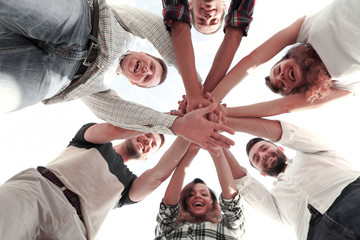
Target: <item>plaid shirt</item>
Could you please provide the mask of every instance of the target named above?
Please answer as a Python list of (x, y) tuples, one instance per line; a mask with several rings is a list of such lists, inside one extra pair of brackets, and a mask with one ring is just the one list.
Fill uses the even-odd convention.
[(219, 203), (223, 213), (221, 222), (219, 223), (206, 222), (198, 223), (191, 223), (185, 222), (177, 226), (173, 226), (179, 214), (179, 204), (172, 206), (166, 205), (162, 203), (160, 205), (160, 209), (157, 218), (156, 236), (155, 240), (162, 240), (169, 239), (180, 240), (184, 239), (203, 240), (209, 239), (226, 240), (231, 240), (240, 239), (244, 233), (244, 223), (245, 221), (242, 206), (240, 199), (240, 195), (239, 194), (232, 199), (227, 200), (220, 197)]
[[(228, 13), (225, 18), (224, 32), (228, 26), (235, 27), (240, 27), (244, 29), (244, 36), (247, 36), (249, 25), (253, 19), (252, 16), (255, 3), (255, 0), (232, 0)], [(190, 25), (191, 25), (189, 5), (188, 4), (188, 0), (163, 0), (163, 11), (164, 23), (168, 30), (171, 28), (173, 21), (182, 21)]]
[(155, 132), (167, 134), (174, 134), (170, 129), (176, 117), (164, 114), (138, 104), (123, 100), (117, 95), (115, 91), (111, 90), (105, 80), (105, 73), (112, 71), (115, 73), (119, 58), (125, 54), (130, 47), (134, 45), (136, 36), (149, 40), (159, 52), (167, 64), (172, 65), (177, 68), (176, 60), (171, 37), (164, 27), (162, 18), (153, 14), (139, 9), (124, 5), (113, 6), (109, 7), (104, 0), (98, 0), (99, 4), (99, 38), (100, 52), (96, 60), (89, 68), (81, 78), (72, 82), (56, 95), (43, 101), (46, 104), (50, 104), (73, 100), (79, 98), (100, 118), (114, 125), (125, 128), (147, 132)]

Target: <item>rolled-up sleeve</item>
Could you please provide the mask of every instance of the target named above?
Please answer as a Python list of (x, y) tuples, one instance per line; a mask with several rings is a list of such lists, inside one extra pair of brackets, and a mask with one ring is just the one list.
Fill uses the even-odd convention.
[(159, 212), (156, 219), (157, 223), (157, 225), (155, 231), (156, 236), (158, 236), (166, 232), (170, 231), (174, 228), (174, 224), (179, 214), (180, 209), (179, 204), (175, 205), (166, 205), (162, 202), (161, 201)]
[(253, 19), (252, 17), (254, 9), (255, 4), (255, 0), (233, 0), (228, 11), (228, 13), (225, 18), (225, 22), (224, 31), (225, 32), (227, 27), (239, 27), (243, 29), (244, 29), (244, 36), (247, 36), (248, 31), (250, 24), (251, 23)]
[(186, 23), (190, 25), (191, 27), (190, 12), (188, 2), (188, 0), (163, 0), (163, 12), (164, 24), (169, 32), (174, 21), (181, 21)]
[(230, 199), (225, 199), (221, 197), (220, 198), (219, 202), (221, 209), (224, 214), (223, 217), (223, 221), (226, 226), (230, 229), (236, 231), (236, 235), (240, 238), (244, 233), (245, 227), (244, 228), (245, 220), (240, 194), (238, 193), (234, 198)]

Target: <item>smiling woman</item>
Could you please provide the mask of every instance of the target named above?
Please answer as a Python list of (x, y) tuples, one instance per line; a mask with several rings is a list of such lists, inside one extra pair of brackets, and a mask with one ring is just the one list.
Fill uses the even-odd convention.
[(264, 64), (286, 47), (296, 44), (270, 71), (270, 76), (266, 78), (266, 83), (272, 91), (286, 95), (284, 98), (255, 105), (257, 111), (253, 105), (229, 110), (230, 117), (262, 117), (276, 115), (302, 109), (318, 107), (326, 103), (349, 94), (358, 90), (360, 85), (360, 51), (358, 47), (360, 43), (358, 17), (360, 13), (360, 2), (356, 0), (335, 0), (316, 13), (300, 18), (290, 25), (274, 35), (241, 60), (222, 80), (211, 94), (220, 102), (232, 88), (248, 75), (248, 69)]
[(244, 232), (244, 217), (239, 193), (236, 188), (234, 178), (228, 163), (228, 159), (229, 155), (225, 156), (224, 152), (225, 150), (221, 151), (219, 156), (212, 155), (221, 187), (222, 191), (219, 202), (217, 201), (216, 196), (201, 179), (197, 178), (188, 184), (181, 190), (185, 176), (185, 172), (188, 166), (197, 153), (199, 149), (192, 146), (183, 157), (173, 175), (160, 205), (160, 209), (157, 217), (156, 240), (169, 239), (181, 239), (185, 236), (192, 239), (228, 239), (230, 240), (241, 239)]

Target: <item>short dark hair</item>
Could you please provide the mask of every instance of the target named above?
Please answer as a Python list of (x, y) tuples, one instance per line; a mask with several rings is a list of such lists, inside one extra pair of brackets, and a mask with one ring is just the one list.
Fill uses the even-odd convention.
[(249, 157), (249, 153), (251, 149), (253, 146), (254, 145), (259, 142), (261, 141), (265, 141), (269, 142), (269, 141), (262, 138), (254, 138), (252, 139), (247, 143), (246, 148), (246, 152)]
[(161, 141), (161, 145), (160, 143), (159, 149), (164, 145), (165, 141), (165, 139), (164, 134), (159, 134)]

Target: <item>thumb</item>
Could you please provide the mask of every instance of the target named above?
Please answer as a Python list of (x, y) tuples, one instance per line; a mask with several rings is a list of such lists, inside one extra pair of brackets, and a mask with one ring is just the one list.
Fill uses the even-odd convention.
[(198, 111), (201, 115), (205, 115), (209, 113), (214, 111), (216, 107), (216, 104), (214, 103), (204, 108), (199, 108), (195, 111)]

